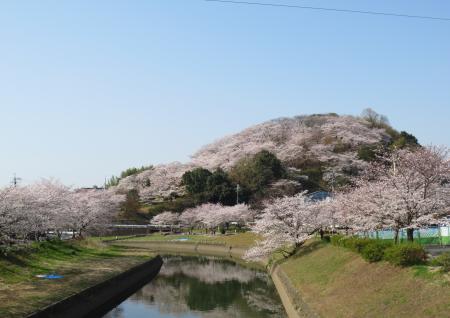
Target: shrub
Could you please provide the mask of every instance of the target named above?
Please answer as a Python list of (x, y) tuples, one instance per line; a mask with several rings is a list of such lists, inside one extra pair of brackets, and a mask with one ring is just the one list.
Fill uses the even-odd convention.
[(334, 235), (330, 237), (330, 241), (332, 245), (339, 246), (341, 246), (341, 240), (345, 238), (344, 237), (343, 235)]
[(382, 260), (384, 256), (385, 252), (385, 250), (393, 245), (391, 242), (384, 241), (380, 240), (372, 240), (362, 249), (361, 254), (363, 258), (370, 262), (378, 262)]
[(263, 191), (271, 183), (285, 176), (286, 172), (281, 161), (277, 158), (275, 154), (265, 150), (259, 152), (252, 156), (243, 158), (237, 162), (230, 172), (230, 177), (235, 183), (240, 185), (254, 193)]
[(437, 266), (441, 266), (443, 272), (450, 272), (450, 252), (446, 252), (435, 258), (431, 263), (432, 265)]
[(352, 251), (360, 253), (366, 245), (370, 243), (372, 240), (367, 238), (363, 238), (355, 236), (334, 235), (330, 239), (331, 243), (336, 246), (339, 246), (347, 248), (352, 250)]
[(373, 161), (376, 159), (376, 155), (377, 145), (362, 145), (364, 146), (360, 146), (357, 153), (359, 159), (369, 162)]
[(344, 238), (342, 241), (341, 246), (348, 248), (353, 251), (359, 253), (363, 252), (362, 251), (371, 241), (370, 239), (357, 237), (347, 237), (349, 238)]
[(386, 249), (384, 255), (384, 259), (392, 264), (402, 266), (406, 266), (423, 264), (426, 260), (426, 253), (423, 247), (416, 243), (404, 243), (406, 244), (394, 245)]
[(327, 242), (325, 243), (330, 243), (331, 241), (331, 237), (328, 235), (324, 235), (322, 239), (322, 241)]
[(333, 150), (334, 153), (343, 153), (348, 151), (351, 150), (351, 144), (342, 143), (340, 140), (334, 147)]

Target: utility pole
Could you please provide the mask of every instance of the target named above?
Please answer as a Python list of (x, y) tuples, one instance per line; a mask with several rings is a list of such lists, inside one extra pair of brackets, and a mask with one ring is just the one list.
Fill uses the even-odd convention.
[(15, 172), (12, 180), (11, 183), (14, 186), (12, 187), (17, 187), (18, 183), (23, 179), (17, 177)]
[(237, 184), (236, 189), (236, 204), (239, 204), (239, 192), (240, 188), (239, 184)]
[(331, 172), (331, 189), (330, 189), (332, 194), (334, 194), (335, 190), (336, 176), (335, 172), (333, 169)]
[[(393, 173), (395, 177), (397, 173), (397, 154), (395, 154), (393, 158)], [(397, 146), (394, 146), (394, 151), (398, 150), (397, 149)]]

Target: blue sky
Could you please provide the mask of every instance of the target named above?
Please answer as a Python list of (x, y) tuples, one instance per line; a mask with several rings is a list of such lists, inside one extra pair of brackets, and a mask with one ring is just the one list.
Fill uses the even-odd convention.
[[(409, 19), (213, 3), (199, 0), (99, 0), (95, 1), (25, 0), (21, 1), (0, 1), (0, 133), (1, 137), (0, 184), (7, 185), (15, 171), (26, 183), (44, 177), (55, 177), (66, 183), (78, 186), (102, 184), (105, 177), (115, 174), (128, 167), (174, 161), (184, 161), (203, 144), (268, 119), (299, 114), (330, 112), (358, 114), (367, 106), (387, 115), (395, 128), (412, 132), (424, 144), (450, 144), (450, 22)], [(273, 0), (269, 2), (450, 17), (450, 2), (442, 0), (330, 1)]]

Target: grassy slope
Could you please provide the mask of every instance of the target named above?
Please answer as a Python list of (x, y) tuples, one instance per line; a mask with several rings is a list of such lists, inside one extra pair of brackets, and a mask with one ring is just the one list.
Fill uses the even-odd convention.
[[(27, 314), (77, 292), (94, 284), (100, 282), (141, 262), (153, 255), (141, 251), (127, 250), (116, 247), (105, 247), (99, 242), (89, 241), (71, 242), (48, 242), (35, 245), (31, 248), (18, 252), (12, 253), (7, 256), (0, 256), (0, 317), (22, 317)], [(65, 276), (60, 280), (46, 280), (35, 277), (37, 274), (57, 273)]]
[(283, 263), (281, 267), (291, 280), (309, 306), (323, 317), (445, 317), (449, 315), (450, 309), (450, 284), (447, 276), (436, 273), (431, 273), (424, 267), (410, 268), (406, 269), (393, 266), (384, 262), (373, 264), (369, 264), (358, 255), (348, 250), (314, 241), (304, 248), (299, 254)]

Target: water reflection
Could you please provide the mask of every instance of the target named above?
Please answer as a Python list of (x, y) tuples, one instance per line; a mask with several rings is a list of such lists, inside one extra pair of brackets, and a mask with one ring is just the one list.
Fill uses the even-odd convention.
[(109, 318), (150, 317), (174, 317), (191, 318), (198, 317), (211, 318), (256, 317), (260, 318), (269, 317), (286, 317), (282, 305), (271, 281), (266, 273), (246, 268), (230, 261), (211, 257), (193, 257), (169, 256), (164, 258), (164, 264), (158, 276), (151, 282), (145, 286), (105, 316)]

